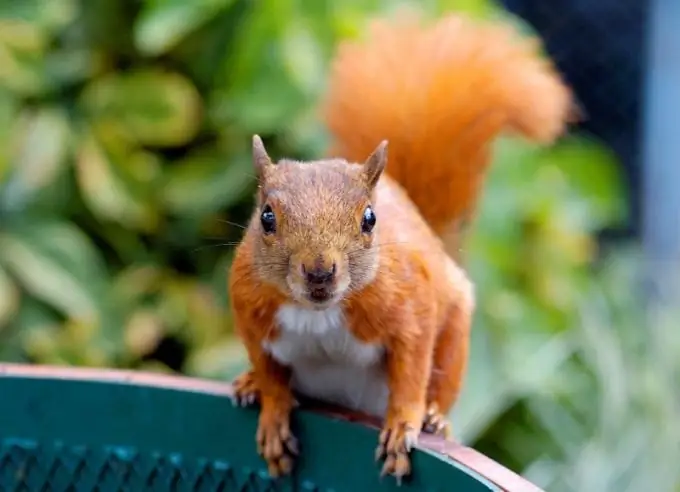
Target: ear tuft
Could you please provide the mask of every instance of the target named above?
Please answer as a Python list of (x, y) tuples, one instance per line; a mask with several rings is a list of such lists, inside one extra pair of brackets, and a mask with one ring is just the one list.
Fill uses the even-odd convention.
[(256, 175), (258, 179), (261, 179), (267, 167), (274, 165), (269, 156), (259, 135), (255, 134), (252, 138), (252, 147), (253, 163)]
[(376, 186), (384, 170), (387, 163), (387, 152), (388, 142), (387, 140), (383, 140), (368, 158), (364, 165), (364, 170), (368, 186), (372, 189)]

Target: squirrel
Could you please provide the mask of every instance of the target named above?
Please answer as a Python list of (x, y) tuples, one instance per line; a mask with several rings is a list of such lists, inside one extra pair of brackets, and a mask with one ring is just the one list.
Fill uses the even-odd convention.
[(245, 347), (251, 367), (233, 381), (234, 404), (260, 406), (256, 446), (273, 478), (290, 473), (299, 448), (289, 422), (298, 394), (382, 418), (375, 459), (383, 461), (381, 475), (392, 475), (399, 482), (411, 473), (410, 452), (422, 431), (451, 438), (447, 415), (458, 397), (466, 371), (475, 298), (473, 284), (446, 244), (457, 245), (459, 225), (472, 215), (491, 156), (492, 141), (505, 130), (547, 145), (563, 134), (573, 111), (571, 93), (549, 60), (537, 53), (538, 40), (521, 37), (507, 24), (475, 21), (454, 13), (428, 24), (412, 17), (374, 20), (367, 38), (342, 42), (332, 62), (328, 89), (321, 105), (323, 121), (333, 140), (328, 158), (303, 162), (285, 158), (271, 160), (259, 135), (252, 139), (253, 166), (258, 182), (255, 208), (229, 271), (230, 302), (235, 329)]

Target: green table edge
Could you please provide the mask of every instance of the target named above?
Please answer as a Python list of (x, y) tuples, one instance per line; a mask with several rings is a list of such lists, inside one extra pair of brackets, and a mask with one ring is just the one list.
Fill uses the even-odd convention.
[[(77, 383), (89, 388), (95, 383), (107, 393), (111, 390), (140, 389), (155, 391), (159, 394), (168, 393), (210, 397), (224, 406), (226, 419), (229, 415), (231, 388), (229, 384), (216, 381), (180, 376), (120, 370), (15, 364), (0, 364), (0, 388), (11, 388), (10, 381), (17, 383), (44, 382), (55, 388), (55, 396), (66, 387), (59, 383)], [(418, 473), (418, 463), (424, 459), (430, 461), (437, 460), (472, 478), (483, 486), (479, 490), (515, 492), (542, 492), (539, 488), (508, 469), (470, 448), (434, 436), (422, 435), (414, 454), (414, 475)], [(312, 402), (306, 402), (294, 418), (320, 435), (325, 428), (336, 428), (334, 432), (345, 433), (352, 432), (365, 437), (368, 432), (372, 441), (377, 442), (378, 422), (364, 415)], [(7, 410), (12, 408), (12, 402), (16, 405), (32, 405), (23, 399), (43, 400), (50, 395), (35, 395), (25, 394), (13, 395), (5, 393), (2, 398), (11, 403), (0, 408), (0, 441), (11, 442), (43, 441), (50, 438), (59, 441), (59, 436), (40, 435), (38, 430), (15, 430), (7, 427), (12, 421), (5, 418)], [(73, 412), (72, 402), (59, 403), (61, 399), (53, 397), (49, 402), (51, 413)], [(235, 412), (249, 412), (251, 431), (248, 435), (253, 436), (257, 410), (231, 409)], [(242, 445), (254, 454), (254, 436)], [(386, 477), (380, 484), (380, 489), (391, 489)], [(147, 397), (137, 396), (133, 405), (138, 405)], [(91, 445), (103, 445), (112, 443), (94, 442)], [(135, 444), (124, 440), (120, 445)], [(379, 469), (376, 464), (374, 471), (377, 477)], [(257, 473), (264, 474), (264, 465)], [(64, 406), (56, 409), (54, 404)], [(371, 455), (375, 446), (369, 449)], [(73, 416), (66, 420), (73, 421)]]

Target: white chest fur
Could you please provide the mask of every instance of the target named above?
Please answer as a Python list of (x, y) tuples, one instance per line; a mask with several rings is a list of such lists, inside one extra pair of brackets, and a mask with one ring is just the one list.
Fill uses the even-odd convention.
[(383, 358), (384, 351), (381, 346), (362, 343), (353, 336), (347, 328), (341, 307), (334, 307), (321, 311), (309, 310), (291, 305), (284, 305), (278, 310), (277, 319), (281, 331), (280, 336), (275, 342), (265, 343), (264, 347), (276, 360), (292, 368), (292, 386), (302, 394), (379, 416), (384, 415), (388, 394)]

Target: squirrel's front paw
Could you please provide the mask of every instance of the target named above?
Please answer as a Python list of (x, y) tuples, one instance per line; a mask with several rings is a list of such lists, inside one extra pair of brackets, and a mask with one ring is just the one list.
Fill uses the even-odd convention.
[(293, 466), (294, 458), (298, 453), (298, 445), (297, 440), (290, 430), (289, 413), (284, 413), (262, 412), (260, 416), (258, 428), (256, 436), (258, 452), (264, 459), (267, 463), (269, 473), (273, 478), (290, 473)]
[[(246, 407), (255, 405), (260, 402), (260, 391), (256, 383), (253, 371), (249, 370), (236, 377), (232, 382), (232, 402), (237, 406)], [(294, 408), (299, 406), (299, 402), (294, 398), (291, 403)]]
[(252, 370), (249, 370), (236, 377), (232, 383), (233, 392), (232, 399), (234, 405), (245, 407), (246, 406), (251, 406), (259, 402), (260, 398), (260, 391), (256, 384), (254, 374)]
[(389, 419), (379, 436), (379, 444), (376, 450), (376, 460), (384, 459), (384, 464), (381, 473), (381, 477), (388, 474), (395, 477), (398, 484), (401, 484), (402, 478), (410, 474), (411, 468), (409, 455), (411, 450), (417, 441), (420, 430), (420, 425), (416, 426), (406, 421), (398, 421), (390, 422)]
[(451, 434), (450, 425), (447, 416), (440, 412), (438, 405), (435, 403), (431, 403), (428, 407), (423, 422), (422, 431), (429, 434), (433, 434), (445, 438), (449, 438)]

